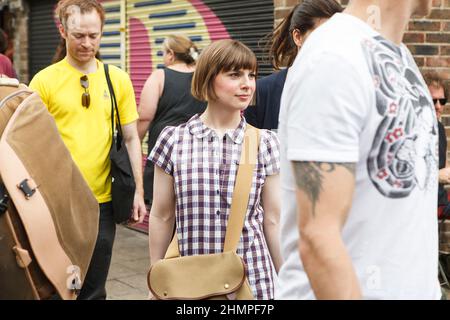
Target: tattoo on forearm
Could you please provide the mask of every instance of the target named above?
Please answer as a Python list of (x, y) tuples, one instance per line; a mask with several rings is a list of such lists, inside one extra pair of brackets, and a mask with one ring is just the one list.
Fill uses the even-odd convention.
[(336, 168), (340, 166), (346, 168), (354, 177), (355, 173), (355, 163), (336, 163), (314, 162), (294, 162), (293, 164), (296, 181), (298, 188), (304, 192), (308, 197), (312, 204), (312, 213), (315, 218), (315, 211), (316, 203), (318, 202), (323, 185), (323, 180), (324, 178), (323, 173), (330, 173), (336, 170)]

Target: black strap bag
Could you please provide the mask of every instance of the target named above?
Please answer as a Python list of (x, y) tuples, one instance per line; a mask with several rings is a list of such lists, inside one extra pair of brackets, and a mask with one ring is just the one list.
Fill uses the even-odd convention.
[[(110, 77), (108, 65), (104, 64), (105, 73), (111, 100), (111, 113), (112, 135), (112, 144), (110, 153), (112, 185), (112, 203), (114, 220), (118, 224), (127, 223), (131, 217), (136, 187), (131, 165), (127, 149), (123, 139), (123, 135), (120, 120), (119, 112), (116, 99)], [(115, 131), (114, 110), (117, 116), (117, 126)]]

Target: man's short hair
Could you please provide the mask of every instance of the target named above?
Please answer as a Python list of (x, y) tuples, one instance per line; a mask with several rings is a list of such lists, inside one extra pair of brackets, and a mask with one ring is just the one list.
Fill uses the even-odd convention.
[(57, 7), (56, 11), (60, 22), (67, 31), (67, 21), (72, 12), (72, 8), (77, 8), (81, 14), (91, 13), (94, 9), (98, 13), (101, 20), (102, 29), (105, 21), (105, 12), (103, 7), (98, 1), (94, 0), (60, 0)]
[(228, 72), (234, 70), (238, 71), (242, 69), (251, 70), (256, 73), (257, 71), (257, 60), (255, 54), (246, 46), (242, 43), (235, 40), (227, 39), (213, 42), (203, 50), (199, 57), (192, 81), (192, 86), (191, 91), (193, 96), (200, 101), (207, 101), (216, 100), (217, 96), (214, 90), (214, 81), (217, 75), (222, 72)]
[(447, 99), (448, 97), (448, 87), (442, 76), (437, 72), (435, 71), (427, 71), (424, 75), (424, 79), (428, 87), (433, 87), (437, 89), (442, 88), (444, 89), (444, 94)]

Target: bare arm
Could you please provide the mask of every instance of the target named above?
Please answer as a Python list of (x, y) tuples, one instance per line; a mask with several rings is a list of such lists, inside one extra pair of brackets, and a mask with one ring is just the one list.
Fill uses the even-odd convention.
[(149, 239), (150, 261), (151, 265), (164, 257), (171, 240), (175, 221), (175, 205), (174, 182), (173, 177), (167, 174), (159, 167), (155, 165), (154, 184), (154, 193), (149, 222)]
[(279, 190), (280, 186), (279, 181), (279, 174), (276, 175), (268, 176), (263, 187), (262, 194), (262, 200), (264, 211), (263, 230), (272, 260), (277, 274), (282, 264), (282, 259), (280, 250), (279, 235), (280, 204), (280, 194)]
[(341, 231), (345, 223), (351, 204), (355, 181), (355, 165), (351, 163), (292, 162), (297, 184), (297, 201), (299, 209), (299, 229), (300, 235), (299, 252), (313, 290), (317, 299), (361, 299), (361, 294), (360, 286), (352, 262), (341, 237)]
[(163, 70), (157, 70), (149, 77), (145, 83), (141, 93), (139, 106), (138, 111), (139, 113), (138, 130), (139, 137), (142, 142), (146, 134), (150, 124), (153, 120), (156, 113), (158, 103), (163, 91), (164, 83), (164, 74)]
[(145, 204), (143, 197), (143, 188), (142, 167), (141, 162), (142, 160), (141, 155), (142, 153), (140, 140), (137, 133), (136, 122), (132, 122), (132, 123), (122, 126), (123, 133), (125, 145), (126, 145), (132, 168), (134, 178), (136, 185), (136, 190), (134, 198), (133, 213), (133, 218), (136, 223), (138, 222), (141, 223), (144, 219), (146, 212)]

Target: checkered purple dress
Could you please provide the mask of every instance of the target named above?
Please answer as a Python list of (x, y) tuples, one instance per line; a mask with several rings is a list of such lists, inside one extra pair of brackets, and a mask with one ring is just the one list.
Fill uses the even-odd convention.
[[(199, 115), (195, 115), (186, 123), (177, 127), (166, 127), (161, 133), (149, 157), (152, 162), (174, 177), (176, 202), (176, 218), (180, 252), (182, 256), (218, 253), (222, 252), (240, 155), (246, 123), (243, 117), (237, 129), (224, 135), (222, 142), (215, 132), (204, 125), (200, 119)], [(263, 232), (263, 221), (264, 213), (261, 203), (261, 193), (266, 176), (279, 174), (279, 142), (275, 134), (266, 130), (262, 130), (258, 157), (243, 231), (237, 252), (246, 262), (249, 282), (257, 299), (273, 299), (274, 291), (271, 260)]]

